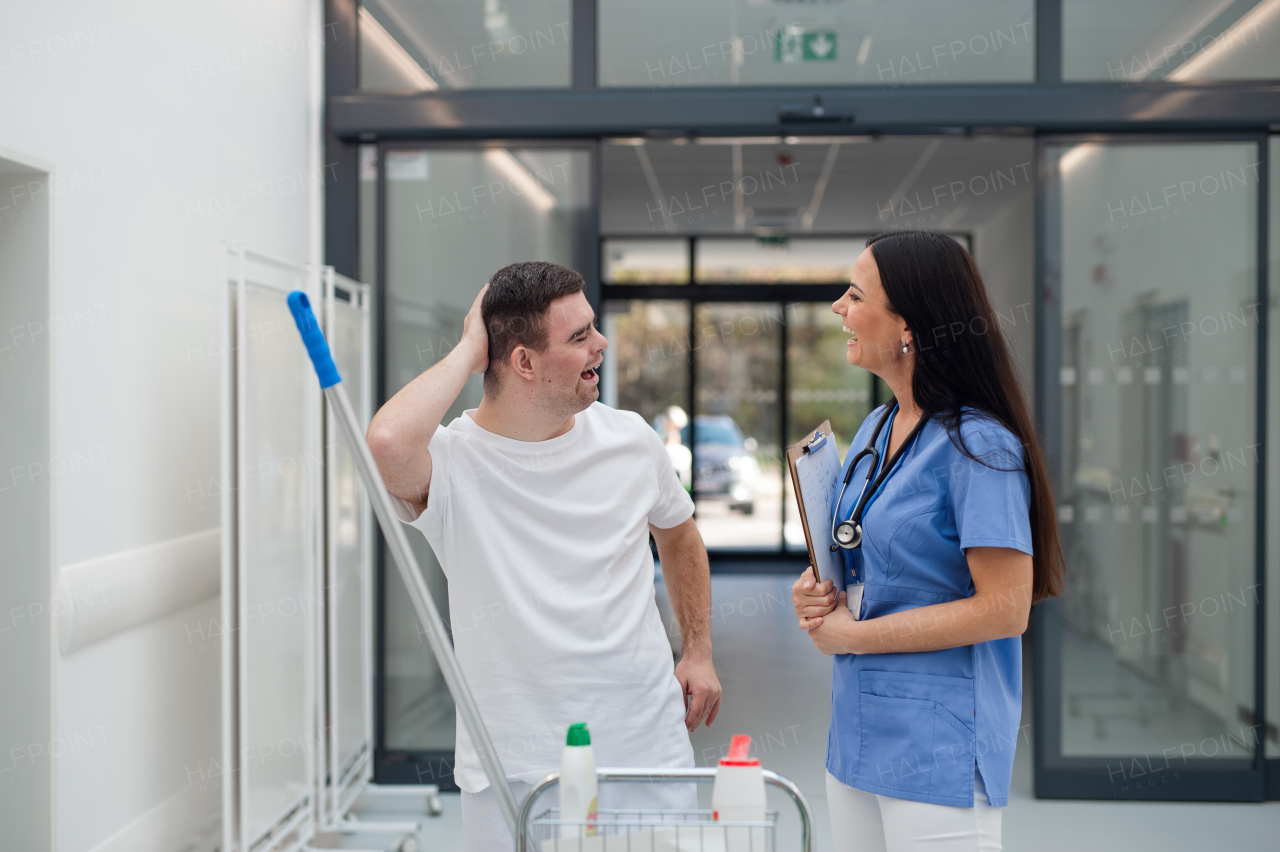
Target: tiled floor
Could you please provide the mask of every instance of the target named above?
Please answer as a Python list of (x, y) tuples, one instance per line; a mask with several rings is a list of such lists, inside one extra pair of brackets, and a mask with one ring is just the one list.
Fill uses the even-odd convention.
[[(724, 690), (722, 714), (711, 729), (700, 729), (692, 738), (698, 765), (714, 765), (734, 733), (750, 733), (758, 744), (764, 766), (794, 780), (807, 795), (815, 817), (815, 849), (824, 852), (834, 850), (826, 809), (823, 766), (830, 702), (830, 660), (817, 653), (795, 624), (790, 607), (790, 577), (762, 575), (714, 577), (712, 628), (716, 662)], [(1010, 803), (1004, 814), (1004, 848), (1013, 852), (1134, 852), (1141, 849), (1151, 852), (1270, 852), (1280, 849), (1280, 802), (1261, 804), (1183, 804), (1037, 800), (1032, 797), (1030, 748), (1019, 742)], [(424, 817), (420, 836), (424, 852), (462, 850), (458, 795), (445, 795), (445, 813), (439, 818)], [(771, 794), (771, 805), (782, 813), (778, 852), (798, 849), (798, 821), (788, 802)]]

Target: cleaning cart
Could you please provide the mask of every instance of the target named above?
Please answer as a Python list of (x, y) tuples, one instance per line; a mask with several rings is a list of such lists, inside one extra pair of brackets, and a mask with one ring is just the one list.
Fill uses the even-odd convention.
[[(464, 725), (475, 745), (505, 821), (520, 852), (530, 849), (581, 852), (624, 850), (628, 852), (772, 852), (775, 848), (777, 813), (767, 814), (763, 823), (715, 821), (712, 811), (601, 810), (590, 824), (561, 819), (554, 808), (532, 815), (540, 796), (558, 783), (558, 774), (552, 774), (538, 785), (519, 808), (473, 697), (465, 681), (441, 619), (373, 459), (326, 342), (305, 293), (296, 290), (288, 296), (288, 304), (319, 379), (321, 388), (371, 501), (376, 516)], [(597, 769), (598, 782), (711, 783), (716, 779), (715, 768), (680, 769)], [(812, 816), (802, 792), (791, 782), (771, 772), (764, 772), (765, 782), (781, 788), (792, 798), (800, 813), (802, 852), (812, 851)]]

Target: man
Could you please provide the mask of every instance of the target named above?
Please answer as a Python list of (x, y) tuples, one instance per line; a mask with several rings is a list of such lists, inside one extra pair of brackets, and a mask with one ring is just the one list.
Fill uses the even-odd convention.
[(691, 491), (692, 481), (692, 451), (682, 442), (682, 431), (688, 424), (688, 416), (682, 407), (673, 405), (668, 408), (663, 419), (666, 450), (676, 472), (679, 480), (686, 491)]
[[(457, 656), (519, 802), (547, 772), (556, 769), (569, 724), (587, 721), (598, 766), (692, 766), (689, 732), (718, 714), (721, 690), (712, 662), (709, 630), (710, 586), (706, 550), (692, 519), (693, 503), (678, 482), (660, 438), (638, 415), (600, 405), (597, 371), (608, 343), (598, 330), (578, 272), (548, 262), (526, 262), (504, 267), (480, 292), (466, 317), (461, 341), (445, 358), (400, 390), (375, 416), (366, 435), (388, 490), (400, 502), (401, 518), (425, 534), (449, 579), (449, 606)], [(460, 789), (467, 852), (510, 850), (512, 842), (466, 730), (458, 724), (455, 777)], [(655, 603), (649, 533), (653, 534), (683, 641), (683, 657), (675, 668)], [(697, 807), (688, 790), (636, 784), (626, 801), (609, 802), (610, 784), (600, 790), (601, 807)], [(443, 428), (441, 421), (472, 373), (485, 373), (482, 403)]]

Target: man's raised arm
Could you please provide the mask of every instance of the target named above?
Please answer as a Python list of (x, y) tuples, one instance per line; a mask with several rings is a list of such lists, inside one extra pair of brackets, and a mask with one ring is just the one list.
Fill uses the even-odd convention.
[(372, 420), (365, 436), (389, 493), (411, 503), (419, 513), (426, 508), (432, 468), (428, 445), (445, 414), (461, 392), (471, 374), (484, 372), (488, 364), (488, 337), (481, 313), (481, 302), (488, 288), (487, 283), (475, 299), (464, 321), (464, 328), (460, 341), (446, 356), (399, 391), (381, 407)]

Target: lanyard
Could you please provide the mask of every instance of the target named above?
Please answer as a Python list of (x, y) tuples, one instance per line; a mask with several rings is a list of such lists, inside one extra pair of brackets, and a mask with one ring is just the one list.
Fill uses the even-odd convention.
[[(918, 433), (918, 429), (912, 432), (899, 450), (888, 463), (888, 467), (883, 477), (877, 476), (876, 480), (879, 484), (867, 500), (863, 508), (862, 516), (865, 517), (875, 499), (882, 493), (886, 486), (888, 479), (896, 469), (897, 465), (901, 463), (905, 454), (909, 449), (911, 444)], [(885, 437), (881, 458), (887, 450), (891, 437), (893, 423), (896, 416), (895, 410), (895, 416), (890, 418), (888, 431)]]

